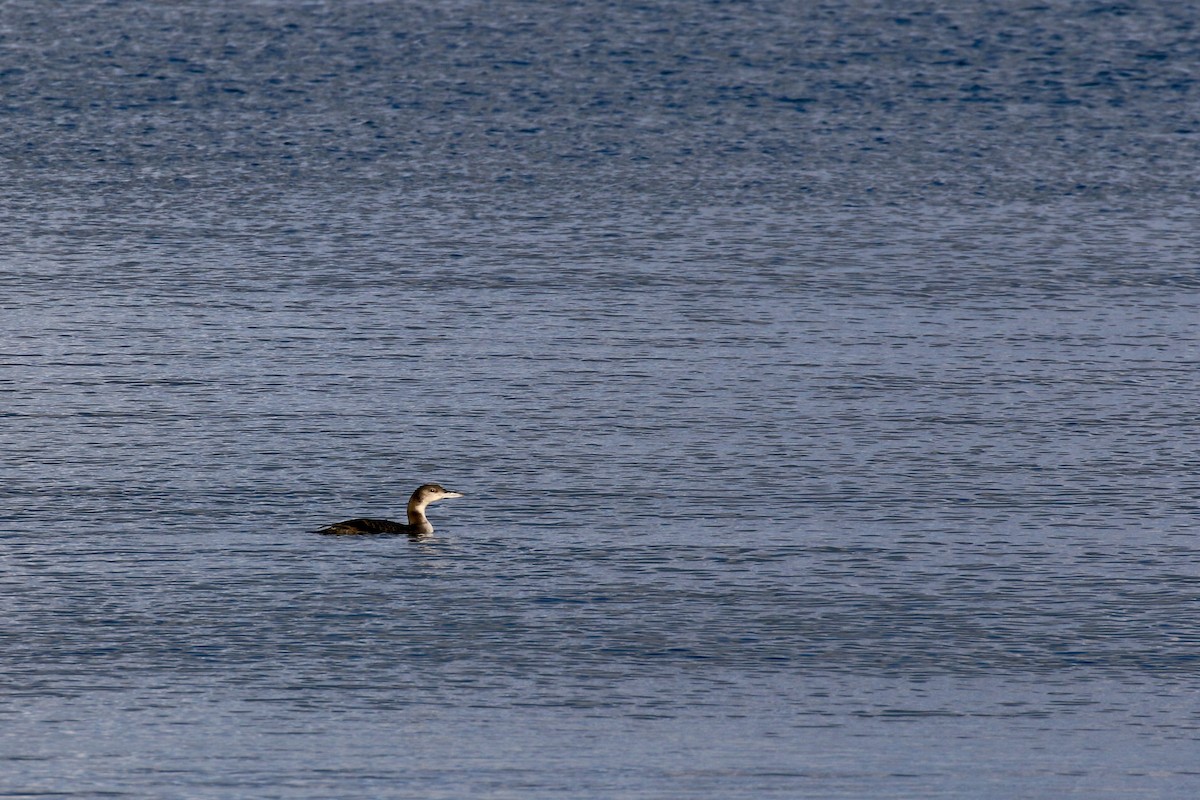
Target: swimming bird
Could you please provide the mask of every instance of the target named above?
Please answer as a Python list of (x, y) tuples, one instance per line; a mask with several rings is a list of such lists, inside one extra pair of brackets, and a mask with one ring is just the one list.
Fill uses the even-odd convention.
[(461, 493), (448, 490), (437, 484), (425, 484), (416, 489), (407, 504), (407, 524), (380, 519), (358, 518), (331, 524), (316, 531), (322, 534), (345, 535), (372, 534), (403, 534), (418, 536), (430, 534), (434, 529), (425, 514), (425, 509), (430, 503), (450, 498), (463, 497)]

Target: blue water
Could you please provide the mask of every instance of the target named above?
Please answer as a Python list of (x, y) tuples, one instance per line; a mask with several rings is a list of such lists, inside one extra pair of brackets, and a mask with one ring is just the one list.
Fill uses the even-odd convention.
[[(898, 6), (879, 3), (257, 3), (52, 5), (16, 0), (0, 9), (0, 797), (186, 798), (1190, 797), (1199, 789), (1200, 422), (1200, 307), (1196, 8), (1186, 4), (1020, 3)], [(413, 487), (433, 480), (465, 494), (432, 507), (428, 539), (317, 537), (317, 526), (358, 515), (398, 518)]]

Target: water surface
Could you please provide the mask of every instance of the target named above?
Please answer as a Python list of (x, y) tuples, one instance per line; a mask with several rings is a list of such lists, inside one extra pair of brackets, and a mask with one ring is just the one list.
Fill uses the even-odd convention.
[[(897, 10), (871, 3), (793, 4), (210, 4), (201, 9), (100, 3), (66, 10), (15, 1), (0, 18), (6, 188), (0, 239), (0, 509), (0, 789), (13, 796), (242, 797), (1182, 797), (1195, 790), (1196, 772), (1198, 383), (1193, 32), (1185, 6), (1070, 3)], [(433, 507), (431, 539), (316, 537), (315, 527), (346, 516), (397, 516), (415, 485), (435, 480), (467, 495)]]

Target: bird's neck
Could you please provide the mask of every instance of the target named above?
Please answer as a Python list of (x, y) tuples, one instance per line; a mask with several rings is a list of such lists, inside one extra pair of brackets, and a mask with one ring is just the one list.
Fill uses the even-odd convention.
[(425, 513), (426, 503), (410, 500), (407, 506), (407, 518), (409, 526), (413, 528), (415, 532), (425, 534), (432, 533), (433, 528)]

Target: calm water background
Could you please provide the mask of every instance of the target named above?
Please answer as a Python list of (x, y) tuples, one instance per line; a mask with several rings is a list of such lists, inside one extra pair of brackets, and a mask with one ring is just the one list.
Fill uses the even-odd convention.
[[(80, 3), (0, 3), (0, 796), (364, 798), (1187, 797), (1200, 788), (1200, 435), (1198, 8), (1193, 4), (780, 2)], [(400, 516), (411, 488), (430, 479), (467, 494), (433, 508), (434, 538), (327, 539), (310, 531), (348, 515)]]

